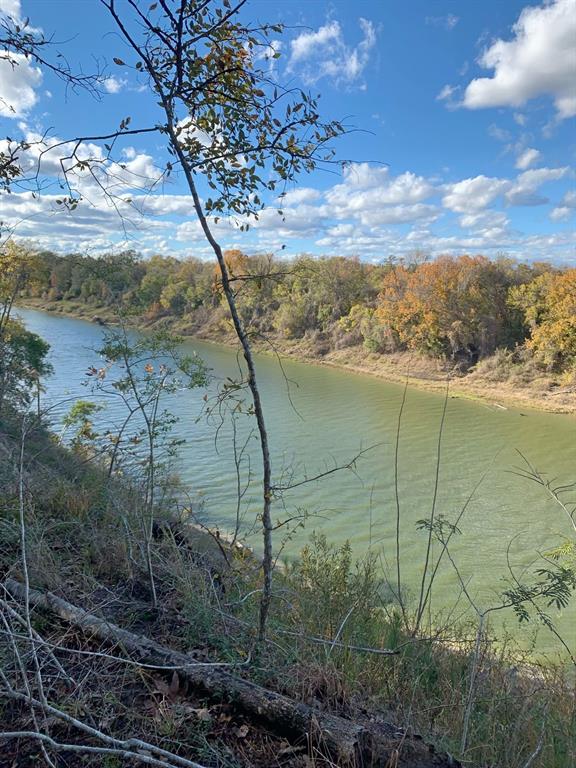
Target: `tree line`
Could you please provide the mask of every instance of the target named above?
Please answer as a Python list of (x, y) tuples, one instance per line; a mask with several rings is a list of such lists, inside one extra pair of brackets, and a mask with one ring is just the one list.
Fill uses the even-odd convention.
[[(576, 270), (541, 262), (523, 263), (504, 257), (492, 260), (482, 256), (444, 256), (432, 261), (366, 263), (354, 258), (300, 256), (288, 261), (268, 255), (249, 256), (236, 249), (224, 253), (241, 318), (252, 335), (281, 339), (310, 339), (312, 351), (319, 356), (346, 346), (362, 345), (369, 351), (380, 354), (408, 350), (454, 361), (465, 368), (500, 349), (520, 349), (548, 371), (575, 373), (576, 367)], [(3, 259), (27, 261), (27, 283), (19, 288), (22, 295), (52, 302), (73, 301), (97, 308), (114, 308), (151, 320), (171, 317), (187, 325), (192, 334), (210, 328), (213, 333), (224, 332), (230, 327), (219, 275), (213, 264), (194, 257), (179, 258), (157, 255), (145, 260), (133, 252), (95, 256), (38, 251), (34, 255), (34, 269), (30, 269), (30, 251), (13, 245)]]

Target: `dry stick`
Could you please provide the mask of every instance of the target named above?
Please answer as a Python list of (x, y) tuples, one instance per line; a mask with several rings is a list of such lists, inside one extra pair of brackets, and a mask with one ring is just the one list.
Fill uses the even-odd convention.
[(153, 538), (154, 510), (154, 464), (155, 460), (154, 449), (154, 436), (153, 427), (146, 409), (149, 402), (143, 402), (137, 388), (131, 364), (126, 351), (126, 342), (127, 338), (126, 329), (122, 324), (122, 331), (124, 343), (122, 356), (128, 377), (129, 383), (140, 412), (145, 422), (148, 441), (148, 464), (146, 476), (146, 490), (145, 497), (148, 519), (141, 521), (145, 540), (145, 555), (153, 607), (157, 609), (157, 594), (152, 559), (151, 543)]
[[(258, 718), (263, 718), (277, 727), (299, 735), (308, 734), (312, 731), (341, 763), (361, 761), (366, 757), (389, 755), (390, 745), (390, 729), (375, 729), (314, 708), (234, 675), (224, 668), (199, 666), (189, 656), (166, 647), (148, 638), (139, 636), (86, 612), (51, 593), (44, 593), (32, 589), (29, 593), (29, 600), (37, 607), (45, 609), (77, 627), (90, 637), (94, 637), (116, 646), (123, 646), (125, 650), (145, 662), (162, 666), (177, 665), (182, 667), (181, 677), (214, 697), (230, 697), (247, 712)], [(15, 598), (23, 599), (26, 593), (23, 585), (13, 579), (7, 579), (5, 583), (7, 589)], [(83, 722), (80, 726), (87, 732), (88, 727)], [(382, 650), (382, 654), (390, 654), (395, 652)], [(21, 695), (27, 701), (28, 697)]]
[(448, 396), (450, 379), (447, 377), (446, 388), (437, 442), (437, 451), (434, 488), (427, 543), (425, 560), (420, 589), (418, 608), (414, 633), (415, 634), (419, 631), (422, 618), (426, 605), (424, 598), (424, 592), (432, 546), (433, 528), (435, 518), (436, 506), (438, 494), (440, 473), (442, 440), (448, 400)]
[(546, 721), (546, 715), (545, 713), (541, 732), (538, 743), (526, 762), (522, 768), (530, 768), (534, 762), (541, 752), (544, 745), (544, 741)]
[[(158, 766), (162, 768), (176, 768), (175, 764), (146, 755), (141, 752), (136, 752), (118, 748), (104, 747), (100, 747), (78, 744), (69, 744), (58, 742), (46, 734), (34, 731), (14, 731), (12, 732), (0, 732), (0, 742), (15, 739), (32, 739), (40, 741), (43, 744), (47, 744), (57, 751), (106, 755), (110, 755), (132, 760), (137, 760), (147, 765)], [(188, 760), (188, 765), (197, 768), (205, 768), (199, 764)], [(187, 763), (178, 763), (178, 766), (185, 765)]]
[[(45, 640), (39, 640), (40, 644), (47, 648), (51, 648), (59, 652), (96, 658), (100, 658), (135, 667), (157, 671), (177, 671), (188, 668), (192, 664), (199, 667), (232, 667), (236, 668), (250, 665), (252, 660), (250, 656), (240, 662), (191, 662), (185, 665), (169, 665), (147, 664), (137, 660), (97, 651), (84, 650), (77, 648), (70, 648), (59, 643), (50, 642)], [(15, 633), (7, 630), (1, 631), (0, 629), (0, 634), (8, 635), (12, 638), (24, 640), (30, 642), (28, 636)]]
[(460, 747), (460, 752), (463, 757), (467, 747), (469, 724), (470, 719), (474, 702), (475, 685), (478, 668), (481, 646), (483, 635), (485, 617), (486, 613), (479, 613), (479, 622), (472, 662), (470, 674), (468, 693), (464, 715)]
[[(6, 633), (9, 639), (17, 666), (20, 672), (24, 686), (29, 696), (31, 696), (30, 684), (25, 666), (15, 639), (15, 635), (12, 631), (10, 626), (4, 614), (0, 612), (0, 618), (6, 629)], [(41, 743), (41, 750), (44, 758), (49, 768), (56, 768), (50, 757), (47, 753), (45, 745)], [(30, 706), (30, 716), (37, 733), (40, 731), (38, 720), (33, 706)], [(4, 673), (0, 667), (0, 678), (4, 684), (6, 691), (12, 691), (12, 686)], [(0, 689), (0, 696), (3, 694)]]
[[(24, 492), (24, 469), (25, 443), (27, 435), (26, 424), (26, 414), (22, 417), (21, 438), (18, 471), (19, 471), (18, 486), (20, 541), (22, 568), (24, 577), (24, 617), (29, 638), (31, 642), (31, 653), (33, 661), (37, 688), (43, 708), (47, 705), (47, 701), (44, 690), (41, 670), (36, 650), (33, 628), (31, 623), (29, 594), (30, 586), (27, 556), (27, 545)], [(54, 764), (47, 752), (44, 743), (41, 743), (41, 750), (45, 760), (50, 768), (55, 768)], [(31, 708), (32, 719), (37, 731), (39, 727), (34, 710)], [(23, 667), (22, 672), (25, 678), (25, 686), (30, 694), (30, 688)], [(17, 650), (15, 642), (13, 647)], [(19, 653), (17, 655), (20, 663)]]
[(232, 416), (233, 438), (233, 446), (234, 460), (236, 479), (236, 504), (235, 525), (233, 537), (230, 546), (233, 549), (238, 539), (240, 531), (241, 513), (241, 509), (242, 501), (250, 486), (250, 454), (247, 455), (248, 463), (248, 474), (246, 482), (242, 489), (241, 466), (243, 457), (249, 442), (252, 438), (253, 430), (250, 431), (239, 452), (238, 452), (236, 419), (235, 415)]
[(408, 371), (398, 416), (395, 447), (394, 472), (394, 480), (396, 511), (396, 547), (397, 597), (405, 627), (406, 625), (406, 616), (404, 602), (401, 591), (401, 572), (400, 549), (400, 518), (401, 514), (399, 490), (399, 451), (401, 428), (402, 419), (408, 388)]
[[(46, 652), (59, 673), (68, 683), (73, 684), (74, 681), (62, 666), (57, 658), (49, 649), (50, 644), (45, 641), (34, 629), (33, 632), (33, 637), (35, 642), (47, 648)], [(0, 598), (0, 605), (13, 619), (27, 628), (27, 621), (4, 600)], [(29, 639), (27, 634), (25, 637)]]
[(186, 768), (205, 768), (199, 764), (149, 743), (136, 738), (131, 738), (124, 740), (112, 737), (51, 705), (43, 703), (32, 697), (13, 690), (9, 690), (1, 694), (13, 700), (25, 702), (50, 714), (68, 724), (77, 728), (87, 734), (125, 752), (125, 757), (141, 759), (151, 765), (166, 766), (167, 762), (146, 755), (142, 755), (141, 751), (156, 753), (158, 756), (172, 761), (171, 765)]

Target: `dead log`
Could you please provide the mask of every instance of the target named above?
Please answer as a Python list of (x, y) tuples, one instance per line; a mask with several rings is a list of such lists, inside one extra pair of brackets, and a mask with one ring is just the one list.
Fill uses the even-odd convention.
[[(366, 766), (383, 767), (393, 765), (398, 768), (455, 768), (461, 765), (445, 753), (440, 753), (421, 739), (387, 723), (355, 722), (312, 707), (234, 675), (227, 667), (202, 664), (185, 654), (162, 645), (147, 637), (140, 636), (87, 612), (52, 593), (30, 589), (29, 594), (30, 605), (50, 612), (81, 630), (89, 638), (95, 638), (121, 650), (133, 660), (150, 666), (178, 668), (179, 677), (194, 687), (203, 691), (212, 699), (231, 701), (237, 707), (254, 718), (266, 721), (280, 734), (306, 738), (338, 765), (357, 768)], [(24, 585), (9, 577), (5, 582), (5, 587), (14, 598), (23, 601), (26, 595)]]

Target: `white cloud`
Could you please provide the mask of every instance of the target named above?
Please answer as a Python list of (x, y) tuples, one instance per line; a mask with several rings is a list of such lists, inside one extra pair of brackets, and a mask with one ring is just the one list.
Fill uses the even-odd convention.
[(528, 170), (518, 176), (515, 183), (506, 193), (506, 199), (511, 205), (528, 206), (542, 205), (548, 202), (548, 198), (538, 195), (537, 191), (543, 184), (563, 178), (569, 171), (568, 167), (561, 168), (544, 168)]
[(488, 210), (467, 214), (460, 217), (459, 222), (461, 227), (475, 231), (496, 231), (496, 229), (503, 230), (508, 226), (509, 221), (506, 215), (500, 211)]
[(301, 33), (298, 37), (291, 41), (291, 46), (290, 67), (298, 62), (306, 60), (316, 55), (319, 49), (323, 48), (332, 43), (339, 43), (342, 39), (342, 32), (341, 27), (338, 21), (333, 21), (321, 27), (315, 32), (307, 32)]
[(11, 18), (16, 21), (21, 19), (21, 5), (20, 0), (0, 0), (0, 16), (7, 16)]
[(368, 189), (380, 186), (388, 181), (389, 175), (389, 169), (385, 166), (375, 166), (365, 163), (351, 163), (344, 166), (343, 175), (346, 185), (358, 189)]
[(271, 231), (284, 238), (293, 237), (314, 237), (325, 227), (331, 211), (324, 205), (317, 206), (304, 204), (300, 204), (293, 207), (282, 206), (282, 215), (278, 214), (278, 209), (270, 207), (260, 211), (258, 221), (253, 223), (254, 229)]
[(506, 142), (510, 141), (512, 137), (509, 131), (498, 126), (494, 124), (491, 124), (488, 129), (488, 134), (497, 141)]
[(483, 210), (497, 197), (510, 187), (510, 181), (480, 175), (476, 177), (465, 179), (459, 182), (446, 186), (446, 193), (442, 202), (445, 207), (457, 213), (470, 214)]
[(423, 219), (430, 221), (438, 218), (439, 212), (436, 206), (419, 203), (412, 205), (391, 205), (379, 207), (372, 210), (361, 211), (358, 217), (361, 223), (368, 226), (410, 223)]
[(550, 218), (554, 221), (563, 221), (567, 219), (572, 215), (573, 215), (576, 209), (576, 190), (573, 189), (566, 192), (559, 206), (555, 207), (550, 214)]
[(450, 107), (451, 106), (454, 105), (454, 101), (453, 97), (459, 90), (459, 86), (453, 86), (446, 84), (441, 90), (436, 97), (436, 100), (441, 101), (446, 101)]
[(286, 192), (279, 200), (279, 206), (296, 205), (300, 203), (308, 203), (316, 201), (321, 197), (321, 193), (317, 189), (302, 187)]
[(103, 81), (103, 85), (105, 90), (110, 94), (116, 94), (125, 88), (127, 84), (127, 80), (122, 78), (118, 78), (114, 76), (110, 76)]
[(559, 120), (576, 115), (576, 62), (574, 52), (574, 42), (576, 38), (576, 0), (555, 0), (536, 7), (525, 7), (513, 27), (514, 37), (510, 40), (497, 39), (480, 57), (479, 63), (483, 68), (495, 70), (493, 76), (474, 79), (467, 85), (462, 105), (470, 109), (505, 106), (517, 107), (538, 96), (547, 95), (553, 97)]
[(535, 163), (539, 159), (541, 155), (540, 151), (534, 148), (526, 148), (518, 157), (515, 164), (515, 167), (520, 170), (525, 170)]
[(434, 193), (434, 187), (425, 178), (409, 172), (394, 177), (390, 176), (387, 168), (375, 167), (363, 163), (348, 166), (344, 173), (344, 182), (335, 186), (325, 194), (326, 203), (330, 208), (332, 216), (337, 219), (352, 218), (365, 224), (408, 222), (435, 215), (435, 208), (420, 204)]
[(350, 85), (359, 80), (370, 59), (370, 53), (376, 42), (376, 31), (372, 22), (360, 17), (359, 24), (364, 37), (355, 47), (351, 47), (345, 42), (342, 27), (338, 21), (332, 21), (322, 26), (316, 31), (302, 33), (290, 42), (290, 56), (287, 69), (291, 72), (297, 70), (307, 84), (313, 84), (324, 77), (330, 77), (335, 84)]
[(19, 118), (26, 115), (37, 102), (37, 96), (36, 89), (40, 86), (42, 79), (42, 74), (39, 68), (35, 67), (24, 55), (16, 53), (9, 53), (0, 58), (0, 116), (14, 118)]

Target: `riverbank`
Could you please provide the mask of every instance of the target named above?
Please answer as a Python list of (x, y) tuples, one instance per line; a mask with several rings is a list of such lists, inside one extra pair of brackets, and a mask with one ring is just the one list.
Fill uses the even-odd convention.
[[(323, 350), (320, 343), (309, 339), (289, 340), (276, 337), (268, 341), (257, 341), (254, 345), (259, 354), (286, 356), (301, 362), (333, 367), (355, 373), (374, 376), (386, 381), (441, 393), (445, 392), (448, 375), (450, 396), (480, 401), (494, 409), (533, 409), (552, 413), (576, 414), (576, 385), (565, 385), (558, 376), (538, 369), (535, 365), (527, 363), (512, 363), (505, 353), (499, 353), (484, 360), (467, 373), (447, 369), (443, 361), (408, 352), (402, 353), (381, 354), (370, 352), (360, 344), (336, 350)], [(167, 326), (182, 336), (227, 346), (236, 346), (235, 336), (222, 322), (193, 326), (187, 321), (165, 316), (151, 320), (141, 317), (133, 317), (133, 326), (140, 328)], [(52, 302), (41, 299), (28, 298), (19, 301), (22, 307), (98, 322), (114, 324), (118, 316), (108, 307), (98, 307), (65, 300)]]

